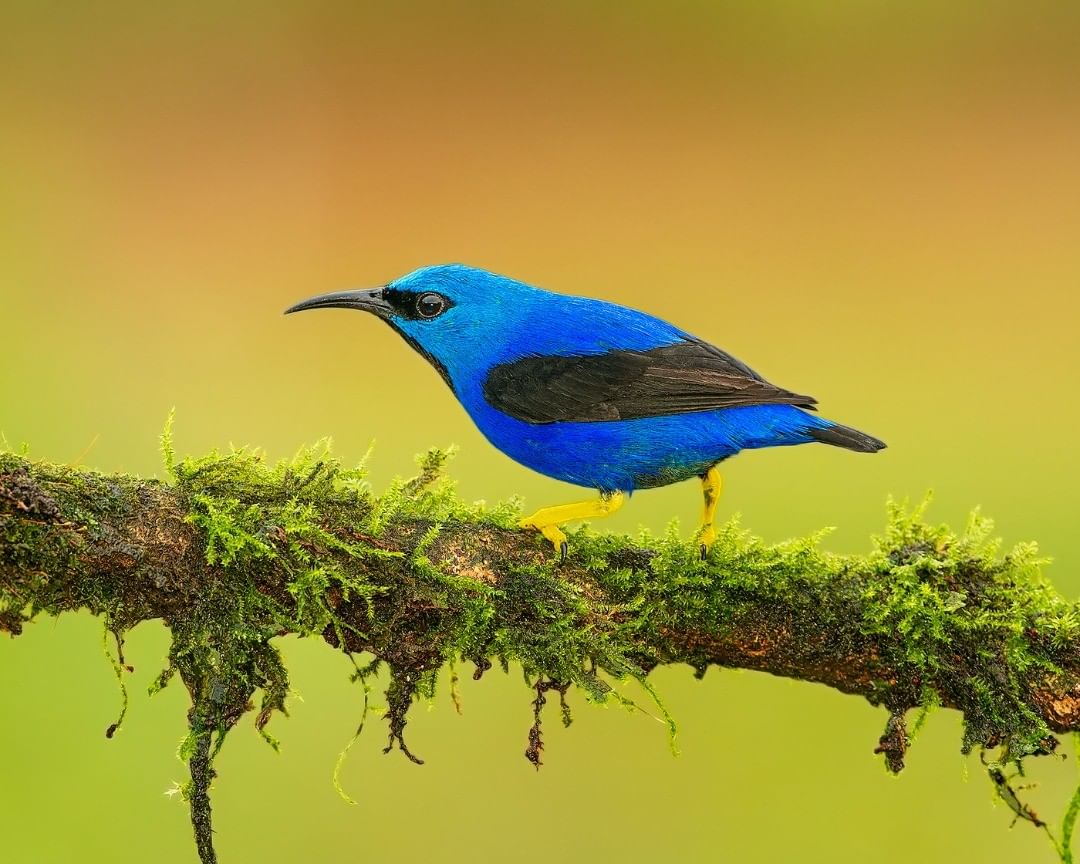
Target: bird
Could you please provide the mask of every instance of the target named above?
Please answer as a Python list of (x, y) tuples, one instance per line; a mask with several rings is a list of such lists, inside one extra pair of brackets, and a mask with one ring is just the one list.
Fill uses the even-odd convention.
[(817, 400), (774, 385), (730, 354), (660, 318), (612, 302), (551, 292), (493, 272), (462, 264), (425, 266), (379, 287), (322, 293), (287, 308), (286, 313), (339, 307), (367, 312), (385, 322), (434, 367), (483, 435), (501, 452), (538, 473), (599, 492), (593, 500), (542, 508), (520, 520), (519, 527), (542, 533), (562, 561), (569, 555), (564, 523), (610, 515), (635, 491), (699, 478), (704, 500), (696, 538), (703, 560), (718, 536), (714, 524), (723, 483), (718, 465), (743, 450), (818, 442), (858, 452), (877, 452), (887, 446), (879, 439), (814, 414)]

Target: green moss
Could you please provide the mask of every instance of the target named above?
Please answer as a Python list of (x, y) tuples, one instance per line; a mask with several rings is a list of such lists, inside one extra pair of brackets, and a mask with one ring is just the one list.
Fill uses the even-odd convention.
[[(1068, 644), (1080, 625), (1076, 608), (1061, 601), (1041, 579), (1035, 548), (1025, 545), (1002, 557), (990, 523), (975, 513), (961, 533), (925, 522), (925, 507), (890, 506), (887, 528), (869, 557), (856, 560), (828, 554), (819, 547), (825, 533), (769, 547), (733, 523), (723, 526), (707, 562), (698, 561), (695, 546), (682, 540), (675, 525), (660, 539), (644, 538), (651, 551), (646, 568), (626, 540), (578, 529), (571, 540), (575, 558), (584, 563), (599, 590), (589, 595), (561, 577), (551, 562), (513, 566), (498, 587), (439, 570), (430, 555), (446, 522), (463, 521), (508, 525), (517, 516), (515, 508), (464, 504), (440, 474), (448, 451), (434, 450), (421, 457), (417, 477), (396, 482), (378, 499), (369, 494), (364, 467), (345, 470), (321, 443), (271, 467), (255, 452), (242, 450), (173, 464), (172, 472), (190, 504), (189, 520), (205, 533), (207, 561), (241, 575), (270, 561), (289, 571), (288, 597), (265, 598), (254, 583), (215, 604), (215, 616), (239, 648), (263, 641), (277, 628), (308, 635), (335, 631), (337, 644), (348, 645), (352, 628), (334, 609), (360, 601), (367, 609), (371, 630), (353, 634), (366, 644), (380, 643), (375, 611), (379, 597), (401, 606), (402, 593), (421, 599), (437, 613), (412, 647), (423, 659), (390, 656), (397, 708), (431, 686), (438, 667), (464, 659), (518, 662), (530, 679), (572, 684), (596, 702), (613, 697), (605, 678), (635, 678), (647, 688), (646, 671), (664, 658), (641, 654), (642, 635), (673, 627), (714, 632), (736, 627), (767, 598), (775, 598), (789, 609), (813, 611), (822, 627), (849, 608), (858, 611), (865, 637), (902, 635), (882, 643), (902, 646), (902, 652), (882, 659), (886, 667), (916, 671), (923, 684), (915, 694), (898, 694), (882, 683), (880, 701), (909, 708), (934, 703), (958, 656), (979, 659), (981, 668), (997, 669), (993, 683), (973, 677), (967, 687), (965, 749), (990, 741), (1005, 743), (1014, 759), (1042, 750), (1050, 730), (1023, 700), (1023, 677), (1036, 669), (1054, 669), (1052, 652), (1034, 650), (1026, 633), (1037, 623), (1050, 646)], [(401, 558), (378, 541), (390, 525), (417, 524), (404, 579), (379, 580), (377, 558)], [(363, 515), (351, 537), (329, 530), (336, 508), (359, 506)], [(267, 685), (257, 674), (245, 682), (250, 690)], [(264, 718), (284, 700), (272, 700)]]
[[(997, 746), (1012, 764), (1052, 748), (1050, 731), (1030, 702), (1031, 680), (1077, 666), (1071, 653), (1080, 635), (1080, 608), (1061, 599), (1041, 576), (1042, 561), (1030, 543), (1003, 554), (989, 521), (975, 513), (960, 532), (926, 522), (926, 502), (914, 508), (890, 504), (885, 531), (867, 557), (835, 556), (821, 548), (826, 532), (769, 547), (734, 521), (722, 526), (706, 562), (674, 524), (658, 539), (644, 533), (637, 541), (578, 528), (569, 539), (575, 578), (527, 544), (484, 574), (493, 529), (511, 529), (520, 513), (515, 501), (505, 505), (465, 504), (442, 473), (450, 451), (435, 449), (420, 457), (417, 474), (374, 497), (367, 482), (366, 462), (348, 469), (332, 456), (327, 441), (271, 465), (255, 450), (176, 460), (169, 422), (160, 442), (166, 469), (213, 574), (180, 616), (167, 620), (172, 636), (169, 664), (152, 689), (157, 691), (178, 672), (193, 697), (190, 728), (180, 752), (192, 765), (191, 801), (205, 801), (214, 753), (261, 692), (256, 728), (275, 747), (267, 725), (286, 705), (289, 677), (272, 639), (285, 632), (324, 638), (349, 655), (368, 650), (376, 661), (355, 671), (367, 702), (370, 680), (380, 663), (388, 669), (387, 714), (391, 745), (415, 759), (404, 742), (408, 710), (415, 699), (434, 697), (439, 670), (472, 660), (480, 674), (494, 662), (521, 665), (536, 712), (528, 750), (538, 763), (542, 745), (540, 716), (547, 694), (575, 688), (589, 700), (637, 707), (613, 682), (635, 680), (667, 723), (674, 747), (675, 725), (646, 677), (653, 667), (677, 657), (703, 673), (712, 655), (702, 647), (669, 644), (665, 633), (705, 634), (713, 642), (751, 632), (782, 640), (806, 668), (815, 650), (834, 658), (874, 651), (878, 669), (869, 697), (888, 708), (892, 729), (904, 730), (904, 712), (919, 709), (913, 735), (938, 703), (964, 711), (964, 750)], [(63, 512), (95, 532), (101, 515), (136, 507), (143, 488), (135, 481), (61, 470), (52, 486), (44, 482), (40, 521), (0, 517), (5, 563), (35, 573), (18, 594), (0, 584), (0, 627), (13, 630), (38, 612), (72, 608), (72, 598), (58, 595), (45, 575), (74, 554), (61, 532), (49, 531), (51, 489), (63, 499)], [(104, 615), (118, 643), (140, 611), (120, 605), (120, 586), (91, 581), (77, 603)], [(0, 474), (16, 479), (30, 469), (23, 458), (0, 454)], [(897, 732), (890, 758), (899, 765), (908, 739)], [(819, 634), (833, 640), (826, 646), (802, 645)], [(453, 566), (454, 561), (471, 561), (469, 573)]]

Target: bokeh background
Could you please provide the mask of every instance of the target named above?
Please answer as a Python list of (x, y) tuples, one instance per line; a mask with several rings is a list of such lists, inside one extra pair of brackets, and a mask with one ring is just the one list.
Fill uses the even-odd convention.
[[(814, 446), (750, 454), (729, 464), (723, 509), (771, 541), (836, 524), (829, 549), (862, 552), (883, 522), (885, 498), (937, 494), (933, 515), (955, 523), (980, 504), (1009, 541), (1036, 539), (1056, 561), (1047, 573), (1069, 597), (1080, 591), (1076, 428), (1080, 267), (1080, 7), (1070, 2), (961, 0), (886, 2), (330, 2), (51, 3), (5, 0), (0, 13), (0, 431), (44, 459), (161, 476), (155, 439), (174, 405), (179, 451), (257, 444), (275, 458), (327, 434), (351, 463), (376, 439), (373, 482), (382, 487), (429, 444), (460, 444), (452, 470), (465, 497), (559, 504), (577, 492), (513, 464), (482, 440), (436, 375), (386, 328), (348, 312), (282, 318), (286, 304), (320, 291), (380, 284), (421, 264), (463, 260), (565, 292), (595, 295), (655, 312), (734, 352), (783, 385), (819, 396), (824, 413), (887, 439), (891, 448), (874, 459)], [(383, 728), (373, 722), (345, 765), (344, 782), (361, 806), (343, 804), (330, 784), (332, 765), (360, 716), (346, 661), (316, 642), (284, 641), (297, 695), (274, 729), (284, 746), (277, 757), (243, 724), (221, 754), (215, 818), (223, 861), (371, 860), (410, 861), (1051, 861), (1046, 839), (995, 803), (976, 760), (959, 755), (959, 718), (936, 713), (895, 780), (871, 752), (886, 717), (860, 699), (748, 672), (660, 669), (654, 679), (681, 724), (682, 757), (670, 756), (662, 727), (646, 717), (574, 702), (576, 722), (565, 733), (551, 715), (545, 768), (537, 775), (523, 758), (530, 701), (517, 673), (463, 682), (464, 716), (456, 716), (445, 693), (414, 712), (410, 741), (427, 765), (381, 755)], [(78, 616), (40, 621), (0, 648), (0, 832), (7, 862), (189, 862), (195, 859), (184, 803), (163, 793), (185, 773), (175, 756), (187, 705), (182, 687), (143, 697), (168, 648), (164, 628), (146, 624), (130, 636), (132, 707), (121, 735), (104, 739), (119, 702), (97, 621)], [(693, 523), (699, 490), (690, 484), (641, 494), (604, 528), (623, 531)], [(1077, 773), (1072, 759), (1033, 767), (1032, 803), (1057, 820)]]

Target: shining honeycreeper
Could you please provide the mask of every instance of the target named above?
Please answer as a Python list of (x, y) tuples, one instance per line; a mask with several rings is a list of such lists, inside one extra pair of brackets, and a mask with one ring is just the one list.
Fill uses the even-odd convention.
[(567, 521), (609, 515), (636, 489), (662, 486), (698, 476), (703, 481), (704, 505), (699, 537), (702, 557), (716, 537), (713, 522), (721, 487), (718, 463), (745, 449), (819, 442), (861, 452), (877, 452), (886, 444), (866, 434), (811, 414), (816, 400), (772, 385), (735, 357), (651, 315), (600, 300), (556, 294), (480, 269), (453, 264), (421, 268), (380, 288), (334, 292), (313, 297), (288, 308), (287, 313), (320, 308), (346, 308), (366, 311), (384, 320), (433, 365), (486, 438), (509, 457), (545, 475), (600, 491), (598, 500), (544, 508), (521, 521), (521, 526), (539, 530), (565, 558), (568, 544), (560, 526)]

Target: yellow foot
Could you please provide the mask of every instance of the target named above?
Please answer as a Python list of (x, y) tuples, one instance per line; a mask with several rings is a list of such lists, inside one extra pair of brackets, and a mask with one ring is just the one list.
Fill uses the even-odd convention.
[(716, 511), (722, 489), (722, 478), (717, 467), (713, 466), (708, 472), (701, 477), (702, 481), (704, 502), (701, 526), (698, 533), (700, 554), (703, 561), (707, 556), (710, 548), (717, 538), (714, 523)]
[(519, 520), (519, 527), (537, 530), (551, 543), (559, 554), (561, 561), (566, 559), (568, 552), (568, 545), (565, 533), (555, 524), (538, 524), (532, 516)]
[(592, 501), (542, 508), (531, 515), (520, 520), (519, 527), (540, 531), (560, 555), (560, 561), (567, 557), (568, 548), (566, 536), (559, 526), (567, 521), (603, 517), (615, 512), (624, 502), (625, 497), (622, 492), (616, 491), (608, 494), (602, 494), (600, 498)]
[(715, 528), (711, 525), (703, 528), (698, 535), (700, 556), (703, 561), (707, 558), (709, 550), (717, 538)]

